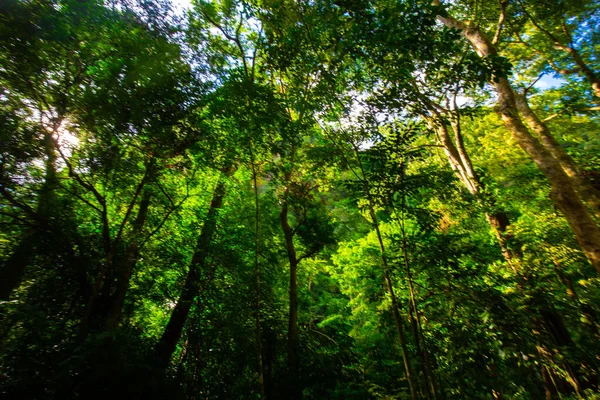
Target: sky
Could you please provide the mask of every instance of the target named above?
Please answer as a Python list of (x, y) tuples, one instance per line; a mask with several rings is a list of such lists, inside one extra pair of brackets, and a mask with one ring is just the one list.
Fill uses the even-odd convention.
[(172, 2), (174, 9), (179, 13), (183, 13), (187, 8), (188, 10), (191, 6), (191, 0), (171, 0), (171, 4)]
[(534, 86), (538, 88), (538, 89), (545, 90), (560, 86), (560, 85), (564, 83), (564, 80), (555, 78), (551, 76), (547, 75), (544, 75)]

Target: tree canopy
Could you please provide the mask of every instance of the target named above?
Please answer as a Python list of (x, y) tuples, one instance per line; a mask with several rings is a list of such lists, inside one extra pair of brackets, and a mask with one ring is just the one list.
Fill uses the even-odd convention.
[(600, 25), (598, 1), (282, 0), (195, 0), (183, 11), (167, 0), (7, 0), (0, 8), (0, 394), (13, 399), (413, 399), (600, 399)]

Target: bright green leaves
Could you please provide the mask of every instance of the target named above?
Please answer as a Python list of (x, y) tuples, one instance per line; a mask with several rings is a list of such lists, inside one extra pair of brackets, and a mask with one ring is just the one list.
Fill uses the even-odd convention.
[[(115, 375), (160, 398), (165, 380), (172, 380), (187, 398), (240, 398), (258, 395), (256, 363), (262, 357), (267, 398), (287, 398), (287, 349), (290, 265), (297, 266), (299, 368), (294, 373), (306, 399), (349, 398), (407, 398), (409, 394), (386, 274), (394, 291), (408, 359), (423, 393), (424, 371), (437, 378), (439, 398), (482, 399), (501, 393), (506, 398), (543, 398), (543, 365), (559, 385), (569, 388), (568, 360), (590, 386), (596, 372), (598, 284), (547, 194), (547, 183), (509, 136), (490, 106), (486, 84), (506, 75), (523, 89), (553, 61), (559, 69), (573, 69), (574, 63), (540, 28), (544, 28), (565, 45), (568, 31), (585, 61), (593, 61), (598, 42), (596, 2), (508, 2), (498, 47), (501, 54), (480, 58), (456, 31), (437, 23), (437, 14), (459, 16), (494, 37), (503, 1), (453, 2), (447, 8), (430, 6), (430, 1), (353, 0), (329, 1), (196, 1), (184, 27), (163, 15), (167, 4), (42, 0), (5, 3), (0, 21), (0, 159), (0, 261), (18, 258), (27, 250), (26, 273), (13, 302), (0, 305), (10, 311), (2, 341), (3, 374), (19, 398), (80, 396), (98, 389), (98, 379)], [(584, 79), (573, 74), (569, 84), (544, 92), (530, 88), (531, 105), (593, 182), (598, 183), (600, 144), (592, 97)], [(202, 248), (205, 259), (187, 320), (167, 373), (149, 368), (156, 361), (146, 355), (161, 335), (179, 297), (207, 217), (217, 180), (235, 169), (226, 179), (225, 192), (210, 243)], [(95, 295), (97, 321), (113, 313), (107, 306), (123, 286), (126, 292), (119, 329), (80, 344), (81, 323)], [(506, 232), (522, 242), (519, 270), (507, 263), (486, 217), (502, 212), (512, 221)], [(481, 187), (470, 191), (447, 163), (448, 142), (461, 146)], [(555, 345), (543, 317), (554, 308), (563, 320), (575, 346)], [(108, 377), (100, 390), (119, 393)], [(442, 146), (440, 127), (446, 128), (450, 139)], [(426, 347), (432, 365), (421, 360)]]

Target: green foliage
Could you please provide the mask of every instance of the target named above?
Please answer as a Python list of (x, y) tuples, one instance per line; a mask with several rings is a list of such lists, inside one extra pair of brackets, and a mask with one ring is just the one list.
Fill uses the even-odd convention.
[[(356, 399), (596, 399), (599, 364), (600, 281), (554, 202), (543, 174), (516, 143), (494, 110), (488, 84), (504, 77), (528, 97), (529, 104), (594, 187), (600, 189), (600, 131), (593, 85), (599, 43), (597, 1), (455, 1), (436, 6), (427, 1), (354, 1), (195, 1), (185, 16), (176, 17), (169, 2), (72, 0), (3, 1), (0, 18), (0, 393), (9, 398), (247, 399), (251, 398)], [(498, 53), (481, 58), (456, 30), (441, 26), (438, 16), (459, 18), (497, 41)], [(158, 343), (169, 334), (170, 321), (186, 303), (188, 308), (166, 364), (157, 359)], [(473, 169), (462, 173), (448, 164), (449, 141)], [(540, 74), (565, 74), (556, 87), (546, 90), (530, 84)], [(290, 336), (296, 326), (298, 365), (290, 366)], [(290, 298), (291, 264), (296, 263), (297, 298)], [(298, 312), (295, 326), (289, 321), (294, 304)], [(440, 128), (446, 128), (450, 139), (442, 141)], [(507, 223), (500, 231), (493, 218)], [(504, 9), (504, 24), (496, 25)]]

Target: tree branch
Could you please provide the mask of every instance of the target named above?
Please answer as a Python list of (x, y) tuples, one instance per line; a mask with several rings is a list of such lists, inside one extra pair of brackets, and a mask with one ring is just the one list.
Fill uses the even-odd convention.
[(500, 13), (499, 17), (495, 34), (492, 40), (492, 45), (496, 45), (498, 44), (505, 19), (505, 14), (506, 8), (508, 4), (508, 0), (499, 0), (500, 9)]
[(310, 258), (319, 252), (319, 249), (317, 248), (312, 248), (312, 249), (308, 251), (304, 254), (297, 258), (297, 263), (299, 263), (303, 260), (307, 258)]
[(146, 185), (149, 177), (154, 167), (154, 160), (151, 160), (149, 164), (146, 168), (145, 174), (137, 186), (132, 199), (128, 206), (124, 217), (122, 221), (119, 226), (117, 234), (115, 238), (115, 242), (119, 241), (122, 236), (123, 231), (138, 198), (145, 185)]

